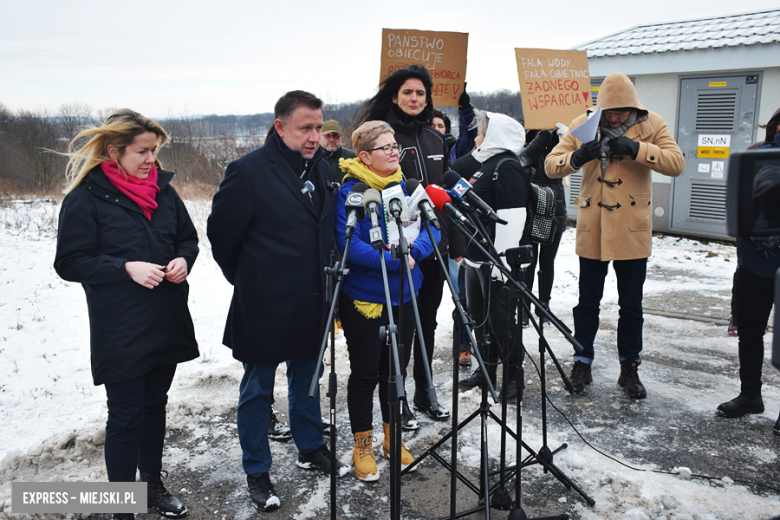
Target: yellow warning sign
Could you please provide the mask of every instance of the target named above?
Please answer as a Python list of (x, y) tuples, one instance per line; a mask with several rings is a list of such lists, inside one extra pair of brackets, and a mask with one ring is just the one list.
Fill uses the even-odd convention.
[(697, 147), (697, 158), (729, 158), (729, 147), (716, 147), (707, 146), (703, 147)]
[(727, 86), (727, 82), (723, 81), (721, 82), (709, 82), (709, 87), (725, 87)]

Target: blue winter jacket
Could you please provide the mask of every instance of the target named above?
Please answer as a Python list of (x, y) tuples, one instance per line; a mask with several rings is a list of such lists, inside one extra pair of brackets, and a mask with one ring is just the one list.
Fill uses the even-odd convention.
[(468, 129), (473, 121), (475, 116), (473, 104), (466, 109), (459, 109), (458, 117), (459, 121), (459, 134), (456, 143), (450, 148), (449, 163), (451, 165), (459, 158), (465, 155), (473, 150), (475, 145), (475, 139), (478, 132), (478, 128)]
[[(371, 247), (369, 234), (371, 227), (371, 221), (367, 218), (358, 222), (352, 238), (347, 257), (347, 266), (350, 271), (343, 281), (341, 288), (345, 295), (355, 300), (374, 303), (386, 304), (379, 252)], [(350, 177), (343, 184), (337, 195), (335, 226), (335, 235), (340, 254), (344, 254), (347, 239), (345, 233), (347, 215), (345, 207), (346, 198), (358, 180)], [(392, 253), (386, 249), (383, 253), (385, 258), (388, 274), (388, 283), (393, 307), (399, 305), (399, 278), (401, 267), (401, 261), (392, 259)], [(410, 248), (411, 256), (417, 264), (433, 252), (433, 246), (423, 224), (419, 236)], [(423, 278), (421, 271), (416, 265), (411, 271), (416, 295)], [(411, 297), (406, 278), (404, 276), (404, 303), (409, 301)], [(437, 245), (440, 240), (440, 232), (430, 226)], [(382, 219), (383, 236), (386, 236), (384, 219)], [(406, 191), (406, 184), (404, 180), (401, 185)]]

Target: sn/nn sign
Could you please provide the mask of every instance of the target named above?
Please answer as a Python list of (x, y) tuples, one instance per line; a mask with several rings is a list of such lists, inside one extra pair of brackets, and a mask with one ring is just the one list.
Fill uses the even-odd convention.
[(708, 135), (702, 134), (698, 136), (697, 158), (729, 158), (730, 143), (731, 135)]

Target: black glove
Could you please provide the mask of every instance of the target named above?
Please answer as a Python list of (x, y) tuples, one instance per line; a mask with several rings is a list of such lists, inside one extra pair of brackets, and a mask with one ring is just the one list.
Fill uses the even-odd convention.
[(470, 96), (467, 94), (466, 89), (466, 84), (464, 81), (464, 89), (459, 99), (459, 109), (461, 110), (465, 110), (469, 108), (470, 108)]
[(580, 169), (584, 164), (598, 158), (601, 150), (601, 143), (595, 138), (594, 140), (588, 143), (584, 143), (580, 148), (572, 153), (571, 160), (571, 166), (576, 169)]
[(624, 136), (622, 136), (611, 139), (608, 143), (611, 153), (615, 155), (630, 156), (632, 160), (636, 160), (639, 150), (639, 143)]
[(522, 151), (520, 155), (520, 161), (522, 166), (526, 167), (535, 162), (544, 152), (552, 138), (553, 133), (547, 130), (542, 130), (537, 135)]

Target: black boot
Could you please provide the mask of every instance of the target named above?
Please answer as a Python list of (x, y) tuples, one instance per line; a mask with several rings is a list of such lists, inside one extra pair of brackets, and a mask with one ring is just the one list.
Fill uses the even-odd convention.
[(140, 471), (141, 481), (147, 483), (148, 487), (148, 506), (153, 508), (161, 515), (167, 518), (181, 518), (187, 515), (187, 509), (178, 498), (169, 494), (162, 481), (161, 471), (146, 473), (148, 472)]
[(419, 424), (414, 414), (410, 409), (406, 400), (403, 400), (402, 413), (402, 429), (407, 431), (411, 431), (419, 429)]
[(578, 393), (583, 391), (586, 385), (590, 384), (592, 381), (591, 365), (580, 361), (575, 361), (569, 379), (575, 393)]
[[(546, 325), (550, 324), (550, 320), (537, 308), (536, 310), (536, 314), (538, 318), (540, 327), (544, 327)], [(549, 310), (549, 301), (541, 301), (542, 305), (545, 310)]]
[(273, 485), (270, 480), (269, 473), (263, 473), (247, 474), (247, 483), (252, 505), (259, 511), (269, 512), (279, 509), (280, 505), (280, 499), (275, 493)]
[(450, 416), (450, 412), (441, 406), (438, 402), (431, 404), (427, 389), (416, 389), (413, 401), (413, 407), (417, 410), (422, 412), (431, 419), (438, 421), (442, 421), (447, 420)]
[(740, 393), (735, 399), (721, 404), (717, 408), (717, 414), (722, 417), (733, 418), (740, 417), (749, 414), (760, 414), (764, 412), (764, 405), (761, 395), (754, 397), (749, 397)]
[(518, 399), (517, 383), (516, 382), (517, 365), (513, 365), (509, 364), (508, 369), (507, 378), (499, 396), (499, 401), (503, 402), (505, 399), (507, 403), (516, 403)]
[(483, 378), (483, 374), (481, 368), (479, 367), (467, 378), (459, 381), (459, 390), (470, 390), (478, 386), (482, 383)]
[(529, 327), (529, 317), (526, 309), (523, 305), (521, 319), (522, 323), (522, 327), (525, 328)]
[(269, 418), (268, 437), (269, 439), (281, 442), (286, 442), (292, 440), (291, 430), (289, 426), (279, 421), (272, 407)]
[(647, 397), (646, 389), (638, 377), (638, 363), (628, 360), (621, 362), (621, 370), (618, 382), (619, 386), (623, 387), (629, 397), (639, 399)]

